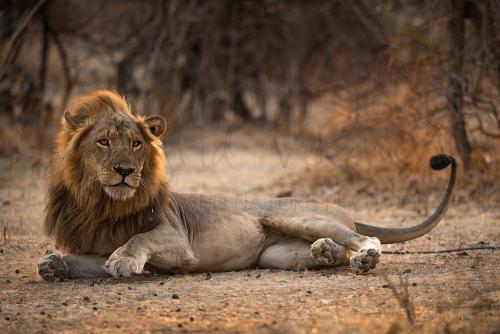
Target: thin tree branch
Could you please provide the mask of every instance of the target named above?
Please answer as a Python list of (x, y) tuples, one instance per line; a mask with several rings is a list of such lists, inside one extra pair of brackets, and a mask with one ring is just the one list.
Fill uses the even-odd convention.
[(63, 97), (61, 104), (61, 109), (65, 108), (67, 104), (71, 90), (72, 90), (74, 83), (71, 73), (70, 65), (69, 65), (67, 53), (57, 31), (50, 29), (50, 35), (55, 45), (59, 55), (63, 69), (63, 72), (65, 80), (65, 87)]
[(46, 0), (39, 0), (35, 5), (22, 16), (15, 30), (7, 43), (3, 57), (0, 60), (0, 78), (2, 78), (5, 73), (10, 56), (14, 45), (18, 38), (34, 15), (45, 1)]

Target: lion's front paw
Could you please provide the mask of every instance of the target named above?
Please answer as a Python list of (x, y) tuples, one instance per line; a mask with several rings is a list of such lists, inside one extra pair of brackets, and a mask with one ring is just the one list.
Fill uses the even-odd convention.
[(380, 255), (381, 255), (380, 250), (375, 249), (371, 248), (365, 248), (367, 249), (362, 249), (357, 252), (351, 257), (350, 262), (351, 267), (354, 273), (367, 273), (370, 269), (374, 269), (379, 261)]
[(69, 270), (67, 265), (58, 251), (52, 250), (53, 251), (48, 251), (38, 264), (37, 267), (39, 275), (44, 279), (48, 281), (61, 281), (64, 279), (69, 277)]
[(322, 238), (315, 241), (311, 246), (310, 252), (311, 256), (318, 264), (323, 265), (330, 265), (341, 264), (347, 256), (347, 249), (343, 246), (339, 245), (334, 242), (329, 238)]
[(122, 247), (120, 247), (112, 254), (106, 262), (104, 268), (108, 273), (114, 277), (129, 277), (133, 274), (140, 274), (144, 267), (146, 260), (146, 256), (133, 255), (129, 255), (127, 251)]

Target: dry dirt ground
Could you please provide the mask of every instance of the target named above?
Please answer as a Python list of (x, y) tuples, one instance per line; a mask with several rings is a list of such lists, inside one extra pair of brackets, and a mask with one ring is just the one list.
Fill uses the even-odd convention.
[[(36, 262), (52, 244), (42, 233), (46, 158), (33, 153), (31, 157), (0, 158), (0, 262), (0, 333), (87, 332), (188, 332), (337, 333), (393, 333), (406, 332), (449, 333), (500, 333), (500, 275), (498, 250), (480, 250), (427, 254), (385, 254), (376, 270), (366, 275), (353, 275), (347, 267), (316, 271), (294, 272), (255, 269), (235, 272), (164, 276), (147, 274), (129, 279), (77, 280), (55, 283), (43, 282), (35, 271)], [(276, 137), (269, 133), (242, 133), (230, 135), (221, 130), (192, 136), (181, 137), (166, 143), (172, 187), (177, 191), (194, 191), (246, 196), (273, 196), (289, 189), (285, 180), (319, 162), (318, 158), (290, 142), (290, 138)], [(388, 251), (435, 250), (470, 246), (494, 246), (500, 244), (500, 207), (479, 201), (455, 200), (444, 221), (429, 234), (418, 240), (383, 248)], [(425, 215), (418, 200), (408, 207), (391, 200), (392, 192), (381, 197), (360, 192), (360, 200), (340, 196), (362, 219), (388, 226), (411, 225), (420, 221)], [(437, 203), (440, 193), (431, 193), (427, 199), (432, 207)], [(322, 199), (322, 191), (311, 194)]]

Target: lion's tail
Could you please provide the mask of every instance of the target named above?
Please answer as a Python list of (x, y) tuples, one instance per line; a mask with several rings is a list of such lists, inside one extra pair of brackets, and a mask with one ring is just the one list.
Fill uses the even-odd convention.
[(443, 154), (438, 154), (440, 155), (433, 156), (430, 161), (430, 167), (435, 170), (443, 170), (451, 164), (451, 174), (448, 186), (444, 197), (435, 212), (423, 222), (415, 226), (404, 228), (385, 228), (368, 225), (359, 222), (355, 222), (355, 226), (358, 233), (364, 235), (379, 238), (382, 244), (396, 243), (414, 239), (419, 237), (431, 231), (440, 221), (446, 212), (456, 183), (456, 179), (457, 165), (455, 159), (451, 156)]

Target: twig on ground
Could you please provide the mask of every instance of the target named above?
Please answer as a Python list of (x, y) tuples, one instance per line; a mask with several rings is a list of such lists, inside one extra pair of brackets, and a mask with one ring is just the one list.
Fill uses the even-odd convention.
[(401, 307), (404, 311), (411, 326), (413, 326), (415, 317), (414, 312), (415, 308), (411, 300), (408, 287), (409, 287), (408, 281), (399, 273), (399, 283), (401, 290), (399, 292), (394, 283), (389, 280), (388, 276), (384, 273), (382, 276), (389, 286), (395, 297), (398, 301)]
[(3, 244), (6, 245), (8, 244), (8, 224), (4, 224), (3, 229)]
[(391, 251), (383, 251), (384, 254), (393, 254), (397, 255), (408, 254), (426, 254), (445, 253), (449, 253), (465, 251), (480, 250), (496, 250), (500, 249), (500, 245), (496, 245), (494, 246), (488, 246), (466, 247), (462, 248), (444, 249), (439, 250), (419, 251), (397, 251), (399, 250)]

